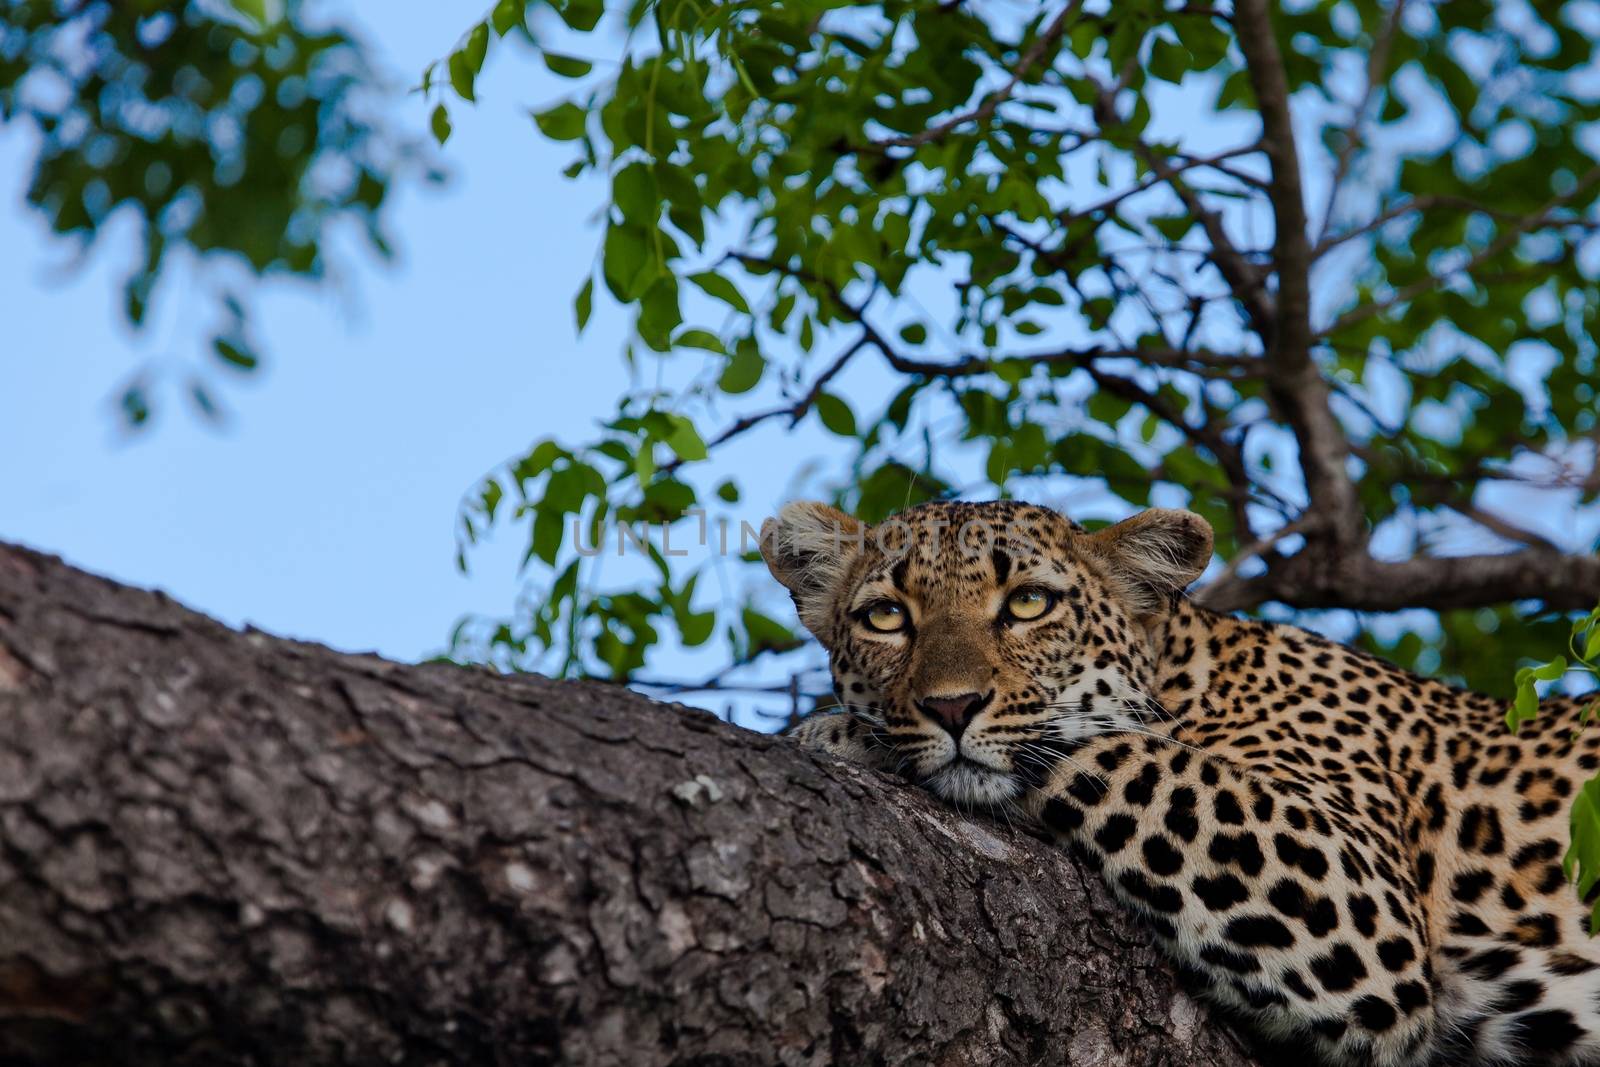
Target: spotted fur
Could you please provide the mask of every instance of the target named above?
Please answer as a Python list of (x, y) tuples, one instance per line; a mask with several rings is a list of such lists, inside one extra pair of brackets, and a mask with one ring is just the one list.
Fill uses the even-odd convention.
[[(1600, 944), (1589, 940), (1586, 907), (1561, 873), (1571, 794), (1600, 764), (1600, 731), (1576, 731), (1576, 704), (1554, 701), (1516, 737), (1505, 732), (1501, 701), (1439, 684), (1292, 626), (1241, 620), (1198, 609), (1180, 595), (1210, 559), (1211, 531), (1192, 513), (1154, 510), (1092, 535), (1054, 512), (1023, 504), (946, 502), (920, 506), (873, 528), (820, 505), (794, 504), (764, 527), (764, 553), (775, 576), (792, 590), (804, 621), (828, 649), (841, 712), (810, 717), (794, 731), (802, 743), (907, 775), (960, 807), (1029, 817), (1071, 844), (1126, 905), (1146, 918), (1174, 956), (1203, 976), (1206, 990), (1269, 1035), (1307, 1040), (1332, 1064), (1600, 1064)], [(1030, 621), (1006, 613), (1019, 589), (1047, 592), (1050, 610)], [(903, 606), (904, 629), (878, 633), (863, 614), (886, 602)]]

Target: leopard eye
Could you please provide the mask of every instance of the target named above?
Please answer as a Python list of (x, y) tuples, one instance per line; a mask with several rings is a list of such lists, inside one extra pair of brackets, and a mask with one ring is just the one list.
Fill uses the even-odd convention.
[(882, 601), (868, 606), (859, 616), (869, 629), (882, 633), (893, 633), (904, 629), (907, 622), (907, 615), (903, 606), (891, 601)]
[(1046, 590), (1033, 587), (1021, 589), (1011, 594), (1006, 601), (1006, 612), (1009, 618), (1022, 621), (1030, 621), (1042, 617), (1054, 604), (1054, 595)]

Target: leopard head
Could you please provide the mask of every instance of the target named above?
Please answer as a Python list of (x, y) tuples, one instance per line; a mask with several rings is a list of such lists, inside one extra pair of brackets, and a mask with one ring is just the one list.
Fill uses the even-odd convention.
[(1153, 675), (1150, 629), (1170, 612), (1180, 592), (1203, 571), (1211, 555), (1212, 531), (1203, 519), (1187, 511), (1152, 509), (1093, 533), (1049, 509), (1010, 501), (924, 503), (872, 527), (821, 503), (792, 502), (762, 526), (761, 550), (771, 572), (791, 593), (803, 623), (827, 649), (836, 696), (895, 750), (906, 773), (957, 804), (1000, 807), (1043, 778), (1075, 745), (1096, 734), (1145, 729), (1157, 707), (1147, 696)]

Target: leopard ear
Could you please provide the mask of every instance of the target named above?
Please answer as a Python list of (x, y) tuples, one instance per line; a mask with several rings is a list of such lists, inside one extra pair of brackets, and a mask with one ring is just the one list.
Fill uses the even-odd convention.
[(1104, 561), (1111, 572), (1124, 587), (1124, 593), (1137, 617), (1145, 617), (1165, 612), (1175, 596), (1201, 575), (1211, 558), (1215, 535), (1205, 519), (1188, 510), (1151, 508), (1084, 538), (1089, 551)]
[(791, 502), (780, 509), (777, 517), (764, 520), (760, 533), (760, 551), (772, 575), (790, 591), (803, 624), (824, 643), (828, 643), (833, 603), (843, 579), (862, 548), (865, 526), (854, 518), (821, 502)]

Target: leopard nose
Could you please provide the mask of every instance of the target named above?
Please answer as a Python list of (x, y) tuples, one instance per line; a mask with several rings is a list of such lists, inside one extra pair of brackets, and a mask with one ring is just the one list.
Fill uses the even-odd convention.
[(958, 739), (973, 719), (986, 707), (993, 695), (992, 689), (987, 695), (972, 692), (951, 696), (928, 697), (917, 703), (921, 711), (951, 734), (953, 738)]

